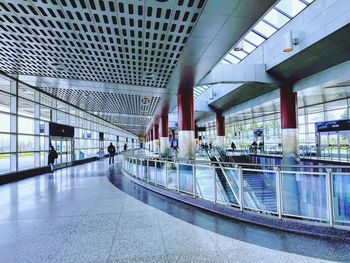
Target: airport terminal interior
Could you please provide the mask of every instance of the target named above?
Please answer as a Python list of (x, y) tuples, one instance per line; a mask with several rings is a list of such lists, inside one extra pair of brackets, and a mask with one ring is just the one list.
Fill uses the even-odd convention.
[(153, 262), (350, 262), (350, 0), (0, 0), (0, 262)]

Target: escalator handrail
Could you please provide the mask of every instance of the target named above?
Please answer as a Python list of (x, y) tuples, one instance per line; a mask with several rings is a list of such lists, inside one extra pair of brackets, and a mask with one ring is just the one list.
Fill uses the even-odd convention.
[(219, 167), (223, 173), (224, 176), (232, 192), (235, 197), (236, 201), (239, 202), (239, 200), (233, 188), (230, 183), (230, 181), (229, 181), (226, 173), (221, 164), (216, 156), (212, 156), (215, 158), (219, 165)]
[[(225, 205), (229, 204), (230, 202), (226, 193), (218, 179), (218, 178), (215, 168), (217, 168), (213, 166), (208, 169), (212, 169), (212, 174), (214, 174), (213, 172), (215, 171), (215, 176), (216, 174), (215, 178), (216, 188), (219, 189), (221, 190), (217, 192), (220, 194), (221, 198)], [(223, 194), (224, 192), (225, 194), (225, 195)]]

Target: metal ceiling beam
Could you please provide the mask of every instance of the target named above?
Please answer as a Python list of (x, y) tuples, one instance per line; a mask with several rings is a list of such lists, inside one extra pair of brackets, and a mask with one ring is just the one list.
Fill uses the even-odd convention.
[[(277, 0), (267, 0), (263, 1), (257, 0), (247, 0), (243, 1), (237, 0), (222, 0), (219, 5), (216, 1), (208, 1), (205, 7), (181, 58), (170, 80), (167, 88), (171, 91), (169, 94), (176, 94), (182, 80), (192, 78), (193, 80), (193, 86), (205, 76), (216, 64), (248, 30)], [(155, 114), (158, 115), (164, 105), (168, 105), (171, 111), (177, 104), (176, 96), (163, 96)]]
[(240, 84), (252, 82), (267, 83), (279, 83), (278, 81), (266, 73), (266, 64), (249, 64), (241, 63), (239, 64), (222, 64), (218, 65), (208, 74), (204, 77), (198, 85), (203, 85), (226, 84)]

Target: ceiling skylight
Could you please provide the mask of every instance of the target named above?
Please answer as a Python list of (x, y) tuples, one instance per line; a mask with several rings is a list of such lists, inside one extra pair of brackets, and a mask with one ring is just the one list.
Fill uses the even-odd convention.
[(237, 64), (242, 61), (242, 60), (270, 37), (277, 31), (314, 1), (315, 0), (280, 0), (275, 6), (271, 8), (269, 12), (256, 23), (235, 46), (239, 43), (242, 43), (243, 51), (234, 51), (234, 49), (230, 50), (224, 57), (220, 62), (220, 64)]
[[(279, 0), (277, 4), (270, 9), (266, 15), (261, 18), (257, 22), (244, 36), (222, 59), (218, 64), (238, 64), (248, 56), (253, 51), (298, 14), (313, 2), (316, 0)], [(194, 97), (196, 98), (206, 90), (210, 87), (208, 86), (198, 86), (194, 88)], [(236, 45), (242, 47), (239, 51), (235, 50)]]

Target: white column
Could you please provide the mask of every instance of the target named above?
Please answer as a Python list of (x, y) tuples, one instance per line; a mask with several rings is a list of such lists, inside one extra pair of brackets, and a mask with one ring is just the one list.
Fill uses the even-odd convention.
[(167, 153), (169, 149), (169, 138), (167, 137), (160, 137), (160, 154), (163, 155), (167, 154)]
[(299, 161), (298, 146), (298, 129), (294, 128), (284, 128), (286, 129), (282, 129), (282, 145), (283, 149), (282, 151), (283, 163), (286, 165), (294, 165)]
[(154, 153), (159, 153), (160, 151), (159, 152), (160, 147), (160, 143), (159, 139), (155, 139), (154, 141), (153, 139), (153, 149)]
[(178, 155), (180, 159), (192, 159), (195, 155), (195, 132), (192, 130), (180, 130), (178, 133), (178, 147), (179, 153)]

